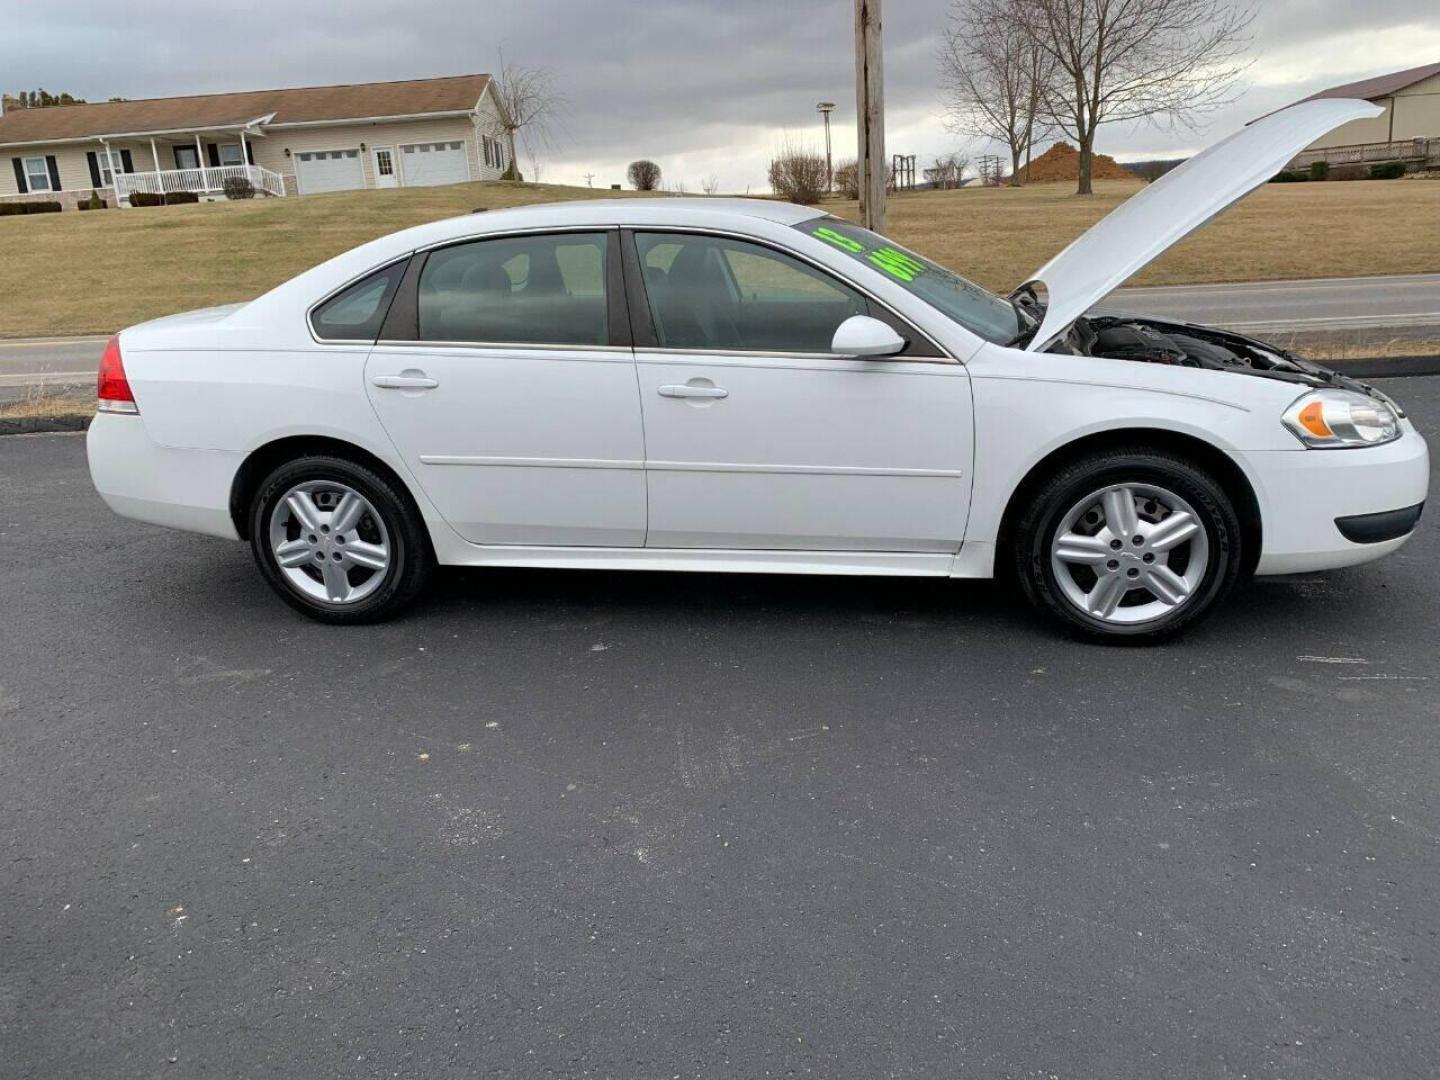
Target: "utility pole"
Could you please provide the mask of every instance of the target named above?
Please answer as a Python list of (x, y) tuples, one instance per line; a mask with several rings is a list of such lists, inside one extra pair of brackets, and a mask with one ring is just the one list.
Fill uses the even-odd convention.
[(886, 187), (885, 163), (881, 0), (855, 0), (855, 12), (858, 174), (861, 224), (878, 233), (884, 231)]
[(833, 170), (831, 144), (830, 115), (836, 106), (834, 102), (822, 101), (817, 104), (816, 108), (822, 115), (824, 126), (825, 147), (827, 172), (826, 177), (826, 191), (828, 195), (832, 190), (833, 184)]

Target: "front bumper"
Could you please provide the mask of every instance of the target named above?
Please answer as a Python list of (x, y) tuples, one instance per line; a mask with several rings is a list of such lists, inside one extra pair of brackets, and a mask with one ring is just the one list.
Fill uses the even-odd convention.
[[(1262, 548), (1256, 574), (1288, 574), (1347, 566), (1378, 558), (1399, 548), (1410, 536), (1428, 492), (1430, 467), (1427, 443), (1408, 421), (1403, 421), (1404, 433), (1395, 441), (1378, 447), (1324, 450), (1308, 449), (1250, 452), (1237, 455), (1255, 487), (1262, 515)], [(1342, 531), (1341, 519), (1374, 519), (1351, 529), (1351, 536)]]

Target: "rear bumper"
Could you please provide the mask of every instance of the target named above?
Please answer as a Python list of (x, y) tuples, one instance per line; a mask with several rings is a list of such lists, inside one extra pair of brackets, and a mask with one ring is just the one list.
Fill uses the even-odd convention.
[(1341, 567), (1373, 560), (1401, 547), (1414, 529), (1428, 491), (1430, 466), (1428, 448), (1423, 437), (1406, 421), (1403, 437), (1383, 446), (1359, 449), (1250, 452), (1238, 455), (1254, 483), (1262, 512), (1262, 550), (1256, 574), (1286, 574)]
[(242, 452), (165, 448), (150, 440), (140, 416), (100, 413), (94, 418), (87, 436), (87, 454), (93, 485), (109, 507), (120, 515), (153, 524), (238, 540), (229, 509), (229, 497), (234, 477), (245, 457)]

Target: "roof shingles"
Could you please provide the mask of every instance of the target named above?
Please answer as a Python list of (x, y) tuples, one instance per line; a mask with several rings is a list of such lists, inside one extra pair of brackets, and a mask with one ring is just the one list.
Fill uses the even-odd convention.
[(273, 114), (270, 124), (356, 120), (362, 118), (466, 111), (475, 108), (490, 78), (486, 73), (409, 81), (256, 91), (14, 110), (0, 117), (0, 145), (59, 141), (125, 134), (236, 126)]

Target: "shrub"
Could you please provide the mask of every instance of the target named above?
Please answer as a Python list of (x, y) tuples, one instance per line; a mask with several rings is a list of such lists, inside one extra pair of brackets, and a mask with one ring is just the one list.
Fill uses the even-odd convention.
[(151, 207), (164, 205), (165, 199), (163, 195), (154, 193), (142, 192), (132, 192), (129, 198), (131, 207)]
[(253, 184), (246, 176), (232, 176), (226, 178), (223, 183), (223, 191), (228, 200), (239, 200), (250, 199), (255, 196), (255, 190)]
[(1323, 181), (1327, 179), (1329, 175), (1331, 166), (1328, 161), (1321, 160), (1312, 162), (1309, 167), (1309, 178), (1314, 181)]
[(177, 191), (168, 193), (164, 197), (164, 201), (166, 205), (173, 205), (198, 203), (199, 197), (198, 193), (187, 191)]
[(1404, 161), (1389, 161), (1370, 166), (1369, 174), (1372, 179), (1397, 179), (1405, 176), (1406, 168)]
[(643, 159), (631, 162), (627, 169), (627, 176), (634, 189), (642, 191), (653, 191), (659, 188), (662, 174), (659, 166), (652, 161)]
[(1271, 182), (1278, 183), (1287, 183), (1304, 182), (1309, 179), (1308, 173), (1287, 170), (1279, 173), (1273, 177)]
[(62, 204), (57, 201), (9, 201), (0, 203), (0, 216), (11, 216), (57, 212), (62, 212)]
[(1368, 179), (1370, 175), (1368, 167), (1360, 163), (1334, 165), (1329, 172), (1329, 180), (1334, 181), (1344, 181)]
[(98, 192), (92, 190), (91, 195), (86, 199), (77, 201), (77, 209), (82, 211), (104, 209), (107, 205), (106, 201), (99, 196)]
[(817, 204), (826, 193), (827, 181), (826, 161), (823, 155), (811, 152), (808, 148), (792, 144), (787, 141), (782, 144), (778, 154), (769, 164), (769, 181), (773, 192), (787, 201), (807, 205)]
[(833, 185), (836, 192), (846, 199), (854, 200), (859, 198), (858, 162), (853, 159), (846, 159), (835, 167), (833, 174)]

